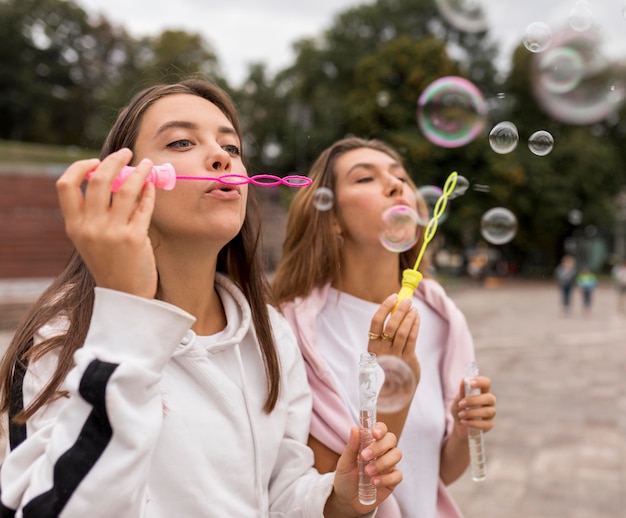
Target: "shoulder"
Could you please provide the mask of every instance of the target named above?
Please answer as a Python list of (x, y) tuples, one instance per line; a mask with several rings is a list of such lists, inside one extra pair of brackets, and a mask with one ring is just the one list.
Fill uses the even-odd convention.
[(277, 309), (270, 305), (269, 304), (268, 309), (272, 331), (277, 350), (281, 357), (293, 360), (293, 356), (300, 356), (300, 351), (298, 346), (296, 337), (290, 324), (286, 318)]

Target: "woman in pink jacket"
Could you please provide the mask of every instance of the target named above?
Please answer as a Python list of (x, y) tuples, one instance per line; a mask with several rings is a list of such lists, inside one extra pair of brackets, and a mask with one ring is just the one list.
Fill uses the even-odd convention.
[[(273, 281), (275, 294), (283, 312), (292, 325), (302, 350), (313, 395), (313, 417), (309, 442), (315, 452), (316, 466), (322, 472), (333, 470), (348, 438), (345, 432), (348, 424), (358, 422), (358, 363), (360, 354), (366, 351), (397, 356), (409, 364), (419, 383), (410, 403), (400, 410), (379, 409), (379, 416), (401, 440), (403, 481), (392, 496), (380, 508), (377, 517), (438, 518), (457, 518), (462, 515), (445, 488), (463, 474), (469, 463), (468, 427), (490, 431), (495, 414), (495, 397), (490, 391), (490, 378), (479, 376), (473, 386), (480, 388), (480, 395), (466, 398), (463, 387), (464, 365), (474, 359), (473, 342), (464, 316), (447, 295), (439, 283), (425, 274), (414, 295), (395, 307), (403, 269), (413, 267), (423, 241), (423, 225), (415, 246), (401, 253), (390, 251), (381, 244), (379, 236), (383, 212), (396, 205), (405, 205), (424, 215), (425, 207), (398, 154), (383, 142), (350, 137), (334, 143), (319, 156), (309, 173), (313, 185), (296, 193), (290, 208), (283, 254)], [(332, 193), (333, 204), (329, 210), (321, 210), (316, 202), (322, 188)]]

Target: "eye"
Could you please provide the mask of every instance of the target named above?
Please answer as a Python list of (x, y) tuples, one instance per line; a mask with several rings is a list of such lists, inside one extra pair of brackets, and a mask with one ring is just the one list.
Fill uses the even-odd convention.
[(396, 177), (399, 179), (399, 180), (405, 183), (409, 182), (408, 181), (408, 178), (403, 176)]
[(356, 183), (368, 183), (374, 180), (373, 179), (373, 178), (369, 176), (364, 176), (366, 177), (362, 177), (356, 180)]
[(165, 147), (172, 148), (188, 148), (192, 146), (192, 142), (190, 140), (186, 139), (181, 139), (172, 142), (166, 145), (168, 146)]
[(241, 150), (237, 145), (231, 144), (226, 145), (222, 146), (224, 150), (228, 152), (230, 154), (236, 156), (240, 156), (241, 154)]

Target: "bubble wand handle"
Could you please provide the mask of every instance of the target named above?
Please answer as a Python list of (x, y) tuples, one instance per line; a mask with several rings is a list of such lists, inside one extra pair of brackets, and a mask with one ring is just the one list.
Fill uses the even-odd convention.
[(376, 410), (378, 386), (377, 381), (377, 370), (378, 364), (374, 353), (365, 352), (361, 354), (359, 364), (359, 400), (360, 440), (358, 464), (359, 469), (358, 486), (359, 502), (364, 505), (372, 505), (376, 502), (377, 494), (376, 486), (371, 483), (371, 476), (366, 473), (364, 468), (374, 460), (364, 461), (361, 456), (362, 451), (374, 441), (373, 432), (376, 422)]
[(444, 185), (442, 195), (438, 198), (433, 211), (433, 216), (430, 220), (426, 228), (422, 245), (413, 268), (403, 270), (402, 285), (398, 295), (398, 301), (396, 305), (406, 298), (411, 298), (420, 281), (422, 280), (423, 276), (418, 270), (422, 260), (427, 245), (433, 238), (438, 227), (438, 223), (446, 208), (448, 198), (453, 192), (456, 186), (458, 173), (453, 171), (448, 177)]
[[(483, 432), (484, 431), (469, 427), (468, 430), (468, 437), (470, 458), (471, 476), (474, 481), (483, 481), (486, 477), (486, 462), (484, 441)], [(465, 365), (465, 376), (464, 380), (465, 392), (465, 396), (474, 396), (480, 394), (480, 388), (471, 386), (471, 382), (474, 377), (478, 376), (479, 372), (476, 362), (470, 362)]]

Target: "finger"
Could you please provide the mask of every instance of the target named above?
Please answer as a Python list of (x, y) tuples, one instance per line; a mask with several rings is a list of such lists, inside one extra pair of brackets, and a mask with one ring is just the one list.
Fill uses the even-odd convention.
[(405, 298), (398, 305), (395, 310), (390, 317), (385, 326), (384, 332), (388, 335), (394, 337), (402, 321), (406, 317), (410, 310), (413, 301), (409, 298)]
[(60, 207), (63, 214), (66, 219), (74, 217), (83, 209), (84, 198), (81, 186), (88, 172), (94, 169), (100, 162), (99, 158), (90, 159), (77, 161), (70, 165), (62, 175), (57, 180), (55, 184)]
[(392, 345), (392, 351), (401, 356), (408, 354), (414, 353), (417, 339), (417, 332), (419, 328), (417, 323), (418, 319), (417, 309), (410, 307), (408, 312), (402, 321), (396, 332)]
[(131, 220), (142, 198), (144, 187), (147, 185), (146, 180), (151, 171), (153, 164), (149, 159), (143, 159), (117, 190), (114, 194), (111, 206), (117, 219), (121, 220), (121, 223), (125, 223)]
[(366, 473), (371, 476), (379, 476), (383, 474), (388, 473), (395, 469), (402, 458), (402, 452), (396, 446), (385, 451), (385, 453), (380, 455), (372, 462), (367, 465), (366, 469)]
[(471, 407), (466, 410), (462, 410), (459, 414), (463, 413), (463, 418), (470, 421), (475, 419), (479, 419), (486, 420), (493, 419), (496, 415), (496, 408), (490, 404), (489, 406)]
[(119, 174), (123, 166), (127, 165), (130, 161), (132, 157), (132, 150), (123, 148), (107, 156), (95, 170), (91, 173), (87, 187), (85, 191), (85, 207), (87, 215), (92, 215), (99, 214), (109, 209), (111, 201), (111, 188), (113, 181)]
[(393, 293), (387, 297), (376, 311), (370, 323), (370, 333), (372, 333), (372, 337), (379, 335), (383, 332), (383, 328), (385, 324), (385, 321), (398, 300), (398, 293)]
[(392, 489), (402, 482), (403, 476), (401, 471), (397, 469), (393, 469), (385, 473), (382, 473), (371, 478), (371, 483), (378, 487), (384, 487)]
[(147, 183), (144, 187), (137, 207), (132, 217), (132, 221), (147, 229), (150, 228), (149, 227), (154, 209), (156, 194), (156, 189), (155, 185), (151, 183)]

